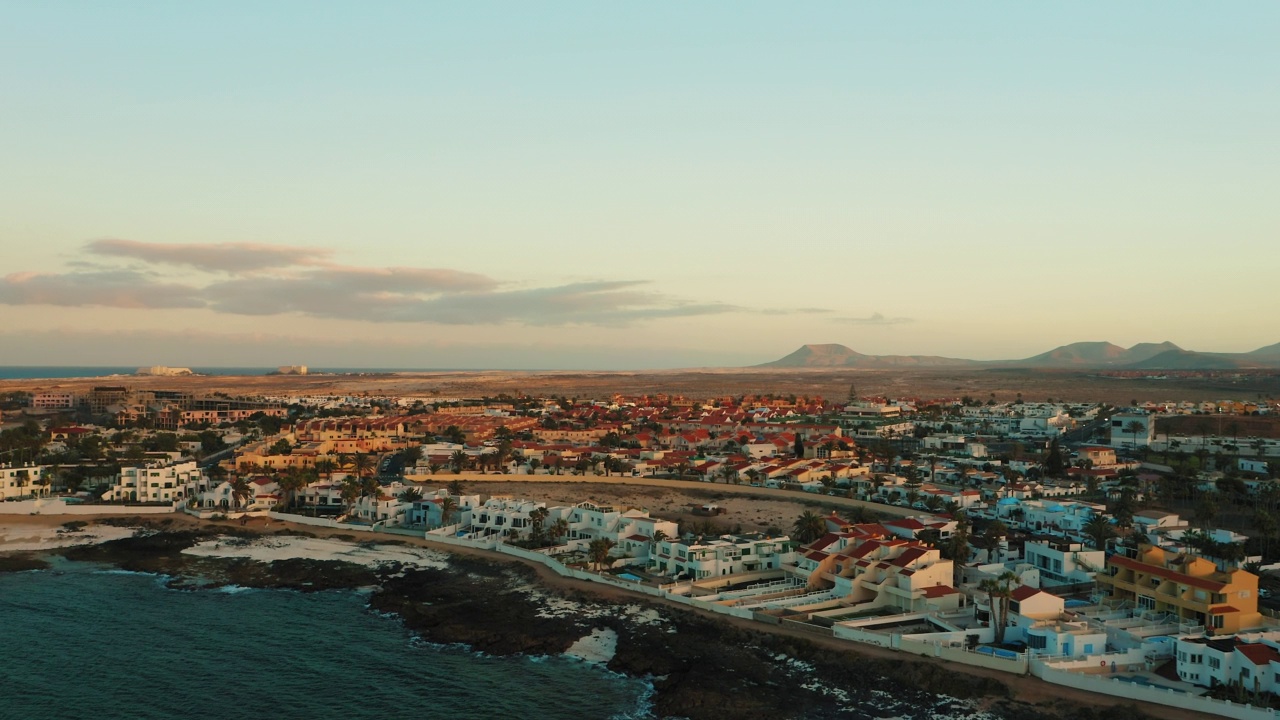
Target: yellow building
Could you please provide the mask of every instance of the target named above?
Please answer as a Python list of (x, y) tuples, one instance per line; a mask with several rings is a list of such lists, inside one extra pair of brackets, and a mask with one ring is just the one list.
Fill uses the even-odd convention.
[(1186, 554), (1174, 553), (1153, 546), (1143, 545), (1134, 558), (1116, 554), (1107, 560), (1105, 573), (1100, 573), (1096, 578), (1100, 588), (1108, 591), (1113, 600), (1128, 601), (1139, 609), (1172, 614), (1185, 621), (1202, 625), (1212, 634), (1229, 634), (1261, 626), (1262, 620), (1257, 608), (1258, 576), (1241, 569), (1220, 571), (1212, 561)]

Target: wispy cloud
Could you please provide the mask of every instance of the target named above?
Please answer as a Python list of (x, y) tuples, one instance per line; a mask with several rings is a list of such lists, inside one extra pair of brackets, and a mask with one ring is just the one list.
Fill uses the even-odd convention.
[[(736, 312), (795, 313), (827, 312), (819, 309), (774, 309), (763, 311), (722, 303), (695, 303), (652, 290), (648, 281), (615, 279), (518, 289), (485, 275), (453, 269), (401, 267), (352, 267), (331, 263), (327, 251), (310, 248), (233, 243), (181, 245), (98, 239), (85, 247), (92, 255), (134, 261), (129, 267), (112, 268), (96, 261), (69, 263), (71, 270), (61, 273), (16, 273), (0, 279), (0, 304), (21, 305), (96, 306), (124, 308), (202, 308), (225, 314), (259, 316), (298, 314), (312, 317), (380, 322), (422, 322), (449, 325), (490, 324), (623, 326), (654, 319), (713, 315)], [(198, 273), (178, 283), (158, 268), (177, 265), (225, 276), (211, 281)]]
[(326, 262), (332, 251), (318, 248), (250, 243), (152, 243), (121, 239), (102, 239), (88, 243), (85, 249), (94, 254), (138, 260), (148, 263), (184, 266), (204, 271), (234, 273), (279, 268), (316, 265)]
[(867, 317), (842, 317), (834, 318), (835, 321), (847, 324), (881, 326), (908, 324), (914, 322), (914, 318), (902, 317), (888, 317), (878, 312), (876, 312)]
[(0, 279), (0, 304), (17, 305), (51, 305), (69, 307), (92, 306), (139, 309), (199, 308), (206, 305), (201, 288), (181, 284), (160, 281), (148, 274), (132, 270), (122, 269), (51, 274), (22, 272), (10, 274)]

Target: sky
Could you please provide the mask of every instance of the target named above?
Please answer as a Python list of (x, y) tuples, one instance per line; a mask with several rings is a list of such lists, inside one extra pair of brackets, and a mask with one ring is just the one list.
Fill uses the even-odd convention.
[(0, 364), (277, 365), (364, 367), (629, 369), (749, 365), (779, 358), (805, 343), (840, 343), (862, 352), (1009, 360), (1075, 341), (1172, 342), (1196, 351), (1243, 352), (1279, 341), (1280, 271), (1280, 3), (895, 3), (301, 2), (0, 2)]

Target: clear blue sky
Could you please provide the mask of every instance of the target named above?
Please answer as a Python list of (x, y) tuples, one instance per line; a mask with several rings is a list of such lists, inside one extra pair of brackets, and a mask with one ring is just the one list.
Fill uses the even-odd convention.
[(1199, 3), (721, 3), (618, 4), (614, 3), (0, 2), (0, 321), (12, 363), (61, 363), (69, 347), (95, 347), (107, 363), (554, 367), (669, 367), (764, 362), (807, 342), (840, 342), (863, 352), (1018, 358), (1075, 340), (1163, 341), (1201, 350), (1244, 351), (1278, 341), (1280, 244), (1280, 3)]

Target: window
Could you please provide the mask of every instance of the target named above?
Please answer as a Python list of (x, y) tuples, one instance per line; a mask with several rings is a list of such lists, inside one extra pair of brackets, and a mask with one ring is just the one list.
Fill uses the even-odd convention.
[(1212, 623), (1212, 627), (1216, 629), (1221, 629), (1224, 625), (1224, 615), (1211, 615)]
[(1240, 674), (1242, 679), (1249, 679), (1251, 676), (1251, 670), (1247, 667), (1242, 669)]
[(1042, 635), (1028, 635), (1027, 644), (1030, 649), (1045, 649), (1047, 646), (1047, 637)]
[(1138, 595), (1137, 598), (1137, 603), (1140, 608), (1146, 610), (1154, 610), (1155, 606), (1155, 602), (1154, 597)]
[(1221, 659), (1214, 657), (1210, 657), (1208, 663), (1209, 667), (1215, 670), (1220, 669), (1221, 665)]

